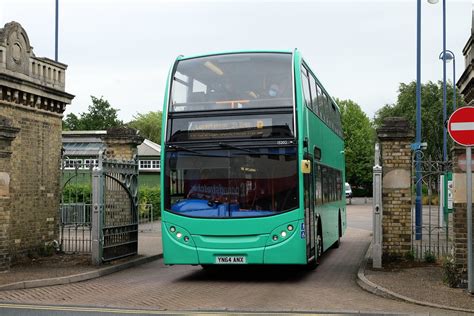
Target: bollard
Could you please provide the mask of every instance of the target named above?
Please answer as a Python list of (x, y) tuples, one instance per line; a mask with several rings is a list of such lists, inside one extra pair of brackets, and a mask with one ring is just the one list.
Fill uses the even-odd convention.
[(375, 144), (375, 165), (373, 168), (373, 235), (372, 248), (373, 268), (382, 268), (382, 216), (383, 212), (382, 203), (382, 167), (379, 165), (380, 161), (379, 162), (380, 155), (379, 144)]

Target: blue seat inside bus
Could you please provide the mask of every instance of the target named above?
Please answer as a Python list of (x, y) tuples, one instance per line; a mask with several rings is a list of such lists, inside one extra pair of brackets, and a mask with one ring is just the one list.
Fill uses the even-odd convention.
[(192, 199), (188, 199), (186, 200), (182, 200), (176, 203), (171, 206), (171, 210), (177, 213), (184, 213), (189, 216), (200, 217), (250, 217), (271, 215), (277, 213), (269, 210), (244, 210), (240, 209), (238, 204), (232, 203), (224, 203), (220, 204), (214, 203), (210, 203), (206, 200)]

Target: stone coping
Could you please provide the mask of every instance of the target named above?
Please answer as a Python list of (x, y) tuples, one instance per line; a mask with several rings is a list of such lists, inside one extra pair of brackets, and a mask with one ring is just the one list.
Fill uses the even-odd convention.
[(86, 272), (67, 276), (33, 280), (23, 281), (2, 285), (0, 287), (0, 291), (23, 289), (42, 287), (56, 285), (60, 285), (84, 281), (104, 276), (146, 263), (163, 258), (163, 253), (158, 253), (160, 254), (146, 256), (112, 266), (108, 267), (100, 268), (96, 270)]

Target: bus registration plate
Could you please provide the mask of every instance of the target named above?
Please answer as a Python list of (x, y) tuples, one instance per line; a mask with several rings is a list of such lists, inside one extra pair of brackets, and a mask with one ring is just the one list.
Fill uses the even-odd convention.
[(244, 256), (218, 256), (217, 255), (215, 264), (246, 264), (246, 257)]

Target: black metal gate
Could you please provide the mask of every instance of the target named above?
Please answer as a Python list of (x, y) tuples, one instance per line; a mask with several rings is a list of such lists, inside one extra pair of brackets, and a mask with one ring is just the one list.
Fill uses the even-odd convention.
[[(452, 237), (452, 214), (444, 215), (440, 186), (441, 185), (440, 178), (441, 175), (446, 175), (448, 170), (452, 170), (452, 162), (434, 161), (429, 157), (424, 158), (422, 150), (414, 152), (412, 160), (412, 245), (413, 256), (418, 259), (431, 260), (451, 254), (453, 250)], [(416, 183), (421, 182), (422, 191), (421, 194), (421, 205), (418, 225), (416, 221)], [(420, 165), (420, 179), (417, 181), (416, 170), (416, 160), (415, 155), (419, 155)]]
[(60, 205), (60, 225), (59, 229), (60, 237), (59, 244), (60, 250), (66, 253), (91, 253), (91, 212), (92, 190), (92, 169), (97, 160), (85, 159), (72, 159), (67, 157), (63, 157), (61, 167), (61, 187), (62, 191)]
[(102, 251), (102, 261), (107, 261), (137, 254), (138, 248), (138, 183), (137, 179), (138, 173), (138, 162), (136, 158), (133, 161), (126, 161), (104, 160), (98, 171), (102, 173), (101, 177), (103, 196), (103, 212), (101, 217)]
[(99, 264), (103, 262), (137, 254), (138, 242), (138, 161), (136, 157), (130, 161), (104, 159), (102, 151), (97, 159), (87, 159), (63, 157), (62, 164), (62, 191), (60, 209), (60, 249), (67, 253), (92, 253), (92, 262)]

